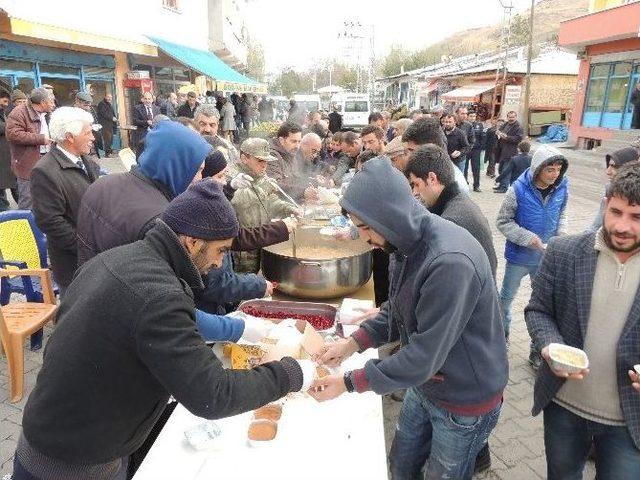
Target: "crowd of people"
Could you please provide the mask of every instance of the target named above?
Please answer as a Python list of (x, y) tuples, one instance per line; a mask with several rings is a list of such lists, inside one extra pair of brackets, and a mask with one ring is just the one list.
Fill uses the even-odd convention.
[[(61, 299), (55, 328), (45, 350), (43, 366), (25, 408), (14, 464), (13, 479), (130, 479), (178, 401), (197, 416), (215, 419), (251, 410), (295, 391), (306, 391), (319, 402), (358, 392), (393, 393), (403, 402), (389, 459), (393, 479), (438, 478), (468, 479), (491, 464), (488, 440), (499, 419), (509, 374), (508, 353), (512, 303), (524, 275), (532, 278), (533, 291), (524, 316), (531, 339), (530, 363), (537, 372), (532, 414), (543, 412), (548, 478), (579, 479), (590, 448), (594, 449), (599, 480), (640, 478), (640, 379), (632, 367), (640, 361), (640, 176), (639, 149), (631, 146), (606, 156), (608, 183), (593, 225), (581, 234), (567, 235), (568, 161), (559, 149), (540, 145), (533, 153), (513, 111), (487, 128), (464, 105), (451, 114), (439, 108), (391, 121), (391, 112), (374, 112), (361, 132), (343, 130), (337, 117), (293, 108), (272, 139), (246, 138), (253, 112), (244, 121), (243, 110), (257, 108), (259, 117), (269, 112), (249, 95), (203, 102), (189, 93), (180, 106), (174, 93), (159, 106), (148, 92), (133, 112), (137, 163), (129, 172), (105, 174), (96, 159), (98, 120), (117, 121), (108, 105), (99, 106), (94, 117), (89, 94), (80, 92), (73, 107), (57, 107), (52, 90), (38, 87), (27, 96), (0, 94), (0, 188), (10, 190), (21, 209), (31, 210), (46, 238), (51, 267)], [(279, 359), (248, 370), (225, 370), (206, 342), (257, 342), (267, 334), (264, 321), (232, 313), (242, 300), (272, 296), (274, 285), (259, 274), (261, 248), (287, 240), (304, 214), (299, 205), (317, 202), (324, 188), (339, 188), (341, 207), (352, 225), (336, 233), (336, 238), (359, 237), (373, 246), (373, 273), (376, 308), (350, 337), (326, 344), (314, 360)], [(495, 224), (506, 239), (504, 275), (500, 283), (489, 221), (474, 201), (473, 192), (479, 192), (482, 156), (489, 176), (496, 179), (502, 202)], [(360, 369), (315, 379), (316, 363), (337, 366), (351, 354), (398, 341), (400, 346), (388, 356), (369, 361)], [(549, 344), (558, 342), (585, 350), (590, 368), (575, 372), (559, 369), (550, 359)]]

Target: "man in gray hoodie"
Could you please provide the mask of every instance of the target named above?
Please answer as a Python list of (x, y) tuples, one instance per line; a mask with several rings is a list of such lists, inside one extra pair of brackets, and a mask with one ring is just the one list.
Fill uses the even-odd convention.
[[(374, 247), (384, 249), (393, 255), (389, 299), (375, 318), (367, 321), (349, 338), (326, 345), (317, 358), (323, 363), (335, 366), (355, 352), (377, 347), (396, 340), (401, 340), (402, 349), (387, 358), (368, 361), (364, 368), (346, 373), (342, 376), (329, 376), (317, 381), (311, 394), (319, 401), (332, 399), (346, 392), (374, 392), (383, 395), (399, 389), (407, 389), (390, 455), (392, 476), (396, 479), (417, 479), (426, 462), (426, 478), (471, 479), (476, 457), (498, 420), (508, 373), (506, 349), (495, 285), (487, 256), (478, 242), (464, 229), (429, 213), (413, 196), (405, 177), (383, 156), (367, 162), (351, 182), (340, 202), (358, 228), (360, 236)], [(380, 198), (394, 199), (380, 203)]]

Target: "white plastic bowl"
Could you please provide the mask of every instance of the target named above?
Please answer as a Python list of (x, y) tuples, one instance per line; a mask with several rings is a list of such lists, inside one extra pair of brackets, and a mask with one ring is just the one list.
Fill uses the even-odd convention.
[[(577, 373), (589, 367), (589, 360), (585, 352), (580, 349), (557, 343), (551, 343), (549, 346), (549, 354), (551, 362), (551, 367), (555, 370), (564, 371), (570, 373)], [(581, 360), (578, 362), (574, 362), (570, 363), (561, 357), (563, 352), (576, 355)]]

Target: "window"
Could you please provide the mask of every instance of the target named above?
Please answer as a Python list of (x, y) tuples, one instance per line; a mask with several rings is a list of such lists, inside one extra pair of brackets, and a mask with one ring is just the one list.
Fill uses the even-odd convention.
[(366, 100), (364, 101), (346, 101), (345, 104), (345, 112), (368, 112), (369, 110), (368, 102)]
[(178, 12), (180, 11), (179, 6), (179, 0), (162, 0), (163, 7), (173, 11)]

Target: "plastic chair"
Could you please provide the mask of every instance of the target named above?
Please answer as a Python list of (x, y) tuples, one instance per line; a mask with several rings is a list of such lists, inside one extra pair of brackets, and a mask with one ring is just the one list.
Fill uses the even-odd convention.
[[(28, 210), (9, 210), (0, 213), (0, 268), (19, 269), (48, 269), (46, 243), (46, 237), (36, 225), (32, 212)], [(9, 278), (0, 278), (0, 305), (7, 305), (12, 293), (23, 294), (29, 302), (43, 302), (42, 290), (38, 279), (25, 276), (14, 275)], [(42, 344), (42, 331), (34, 333), (31, 339), (31, 350), (38, 350)], [(58, 292), (54, 285), (54, 293)]]
[[(0, 336), (7, 359), (9, 380), (9, 390), (11, 402), (19, 402), (23, 395), (24, 383), (24, 354), (23, 347), (26, 337), (43, 328), (46, 323), (54, 319), (57, 308), (50, 271), (46, 269), (22, 269), (18, 275), (38, 276), (42, 290), (43, 303), (23, 302), (16, 302), (0, 307)], [(0, 269), (0, 278), (5, 278), (16, 275), (16, 270)]]

